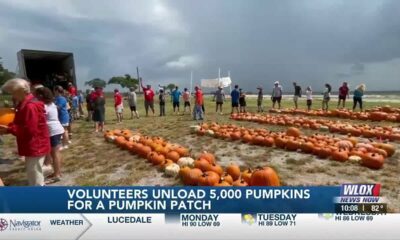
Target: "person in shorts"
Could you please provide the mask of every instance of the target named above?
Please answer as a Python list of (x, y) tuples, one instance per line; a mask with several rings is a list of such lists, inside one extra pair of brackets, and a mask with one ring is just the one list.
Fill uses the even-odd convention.
[(146, 117), (148, 116), (148, 111), (150, 107), (154, 117), (155, 112), (154, 109), (154, 98), (155, 94), (152, 88), (151, 89), (151, 85), (147, 85), (145, 88), (144, 86), (141, 78), (138, 80), (140, 80), (141, 86), (143, 90), (144, 94), (144, 99), (145, 97), (144, 103), (145, 107)]
[(190, 93), (187, 88), (184, 88), (184, 93), (183, 91), (182, 97), (184, 101), (184, 113), (186, 112), (186, 108), (189, 108), (189, 113), (191, 113), (190, 95)]
[(52, 166), (53, 170), (53, 173), (47, 177), (46, 184), (57, 182), (61, 180), (61, 154), (60, 150), (61, 144), (61, 138), (64, 132), (64, 129), (59, 120), (58, 115), (58, 111), (57, 106), (53, 103), (54, 98), (53, 94), (50, 89), (44, 87), (35, 89), (35, 95), (38, 100), (43, 102), (45, 107), (46, 116), (48, 129), (50, 134), (50, 141), (51, 151), (46, 158), (44, 162), (44, 166)]
[(175, 113), (177, 109), (177, 114), (179, 114), (180, 106), (180, 98), (182, 94), (181, 93), (178, 88), (178, 86), (176, 86), (174, 90), (171, 93), (173, 105), (173, 112)]
[(222, 87), (220, 85), (214, 95), (214, 99), (212, 100), (216, 101), (216, 112), (218, 112), (218, 108), (219, 109), (221, 116), (223, 113), (222, 107), (225, 100), (225, 95)]
[(308, 86), (306, 90), (307, 107), (307, 110), (310, 111), (312, 106), (312, 101), (313, 97), (312, 94), (312, 90), (311, 86)]
[(63, 96), (64, 92), (64, 90), (61, 86), (57, 86), (55, 92), (55, 105), (57, 106), (58, 112), (58, 117), (61, 124), (64, 128), (63, 138), (63, 146), (59, 149), (61, 150), (66, 149), (68, 148), (69, 140), (68, 127), (70, 124), (70, 116), (68, 112), (68, 104), (67, 99)]
[(115, 111), (117, 118), (117, 123), (122, 123), (123, 115), (123, 100), (122, 96), (117, 88), (116, 90), (115, 88), (114, 93), (114, 103)]
[(128, 94), (127, 99), (130, 108), (131, 114), (131, 119), (133, 119), (133, 115), (135, 114), (135, 117), (138, 118), (139, 118), (139, 114), (137, 110), (137, 96), (135, 92), (135, 88), (134, 87), (130, 87), (130, 90)]
[(239, 112), (239, 101), (240, 93), (238, 89), (239, 89), (239, 86), (237, 85), (235, 85), (233, 90), (231, 92), (231, 100), (232, 108), (231, 113), (232, 115), (235, 109), (238, 114)]
[(293, 99), (295, 107), (296, 110), (298, 107), (298, 98), (301, 98), (302, 92), (302, 90), (300, 86), (296, 84), (298, 83), (294, 82), (293, 81), (294, 91), (294, 95)]
[(339, 108), (341, 103), (342, 103), (342, 108), (345, 108), (346, 99), (349, 97), (349, 90), (347, 82), (343, 82), (342, 86), (339, 88), (338, 103), (337, 107)]
[(273, 103), (272, 108), (275, 108), (275, 104), (278, 103), (278, 107), (279, 109), (281, 108), (282, 92), (282, 87), (279, 83), (279, 81), (277, 81), (274, 83), (274, 87), (272, 92), (271, 99)]
[(324, 89), (323, 93), (322, 110), (324, 111), (328, 111), (330, 98), (331, 89), (332, 89), (330, 84), (325, 84), (325, 91)]

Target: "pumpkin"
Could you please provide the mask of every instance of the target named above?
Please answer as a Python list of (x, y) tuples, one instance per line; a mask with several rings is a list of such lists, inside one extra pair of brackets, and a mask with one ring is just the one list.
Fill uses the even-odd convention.
[(172, 160), (168, 159), (167, 159), (160, 165), (159, 165), (161, 169), (165, 171), (165, 168), (170, 165), (174, 164), (174, 162)]
[(157, 154), (159, 153), (153, 151), (153, 152), (148, 153), (147, 158), (153, 165), (159, 165), (164, 163), (165, 162), (165, 158), (164, 155), (160, 154)]
[(206, 171), (208, 172), (204, 172), (198, 179), (198, 185), (201, 186), (213, 186), (219, 183), (220, 177), (217, 173), (210, 171)]
[(299, 137), (301, 135), (301, 131), (297, 128), (293, 127), (289, 127), (286, 131), (286, 135), (288, 136)]
[(239, 166), (235, 164), (230, 164), (226, 169), (227, 174), (228, 174), (233, 178), (231, 179), (236, 180), (240, 178), (241, 172)]
[(118, 136), (115, 140), (116, 145), (120, 147), (121, 148), (123, 148), (125, 144), (126, 140), (123, 136)]
[(175, 148), (172, 149), (175, 151), (181, 156), (179, 157), (184, 157), (189, 155), (189, 151), (188, 149), (181, 146), (179, 146)]
[(356, 163), (361, 162), (362, 158), (360, 156), (356, 155), (351, 155), (353, 156), (350, 156), (348, 160), (351, 162), (358, 162)]
[(347, 161), (349, 157), (348, 154), (348, 152), (344, 150), (340, 149), (339, 150), (333, 151), (331, 155), (332, 160), (343, 162)]
[(296, 140), (288, 140), (286, 143), (286, 149), (290, 151), (297, 151), (301, 146), (301, 144)]
[(372, 143), (372, 144), (374, 147), (382, 149), (386, 151), (388, 156), (389, 157), (390, 157), (394, 154), (396, 149), (395, 148), (393, 145), (385, 143)]
[(179, 160), (180, 156), (178, 152), (174, 151), (169, 151), (171, 152), (168, 152), (166, 156), (167, 158), (173, 160), (171, 161), (177, 162)]
[(214, 155), (205, 151), (204, 152), (200, 154), (199, 159), (201, 158), (206, 160), (211, 164), (215, 163), (215, 159), (216, 160)]
[(195, 126), (190, 126), (190, 129), (191, 133), (195, 133), (200, 130), (201, 127), (198, 125), (193, 125)]
[(179, 165), (178, 165), (174, 163), (172, 164), (171, 164), (165, 167), (165, 173), (167, 176), (176, 177), (179, 173), (180, 169)]
[(235, 131), (237, 132), (232, 132), (230, 135), (231, 139), (234, 140), (239, 140), (241, 137), (241, 135), (239, 131)]
[(375, 169), (381, 169), (384, 163), (384, 157), (381, 155), (377, 153), (367, 153), (362, 157), (361, 164), (363, 165), (370, 168)]
[(286, 139), (280, 136), (276, 138), (275, 141), (275, 145), (276, 147), (284, 149), (286, 147), (287, 141)]
[(251, 143), (255, 145), (263, 145), (264, 143), (264, 137), (260, 136), (256, 136), (252, 138)]
[(302, 152), (306, 153), (310, 153), (312, 152), (314, 148), (314, 144), (311, 142), (308, 142), (301, 144), (300, 148)]
[(331, 149), (330, 149), (326, 147), (315, 147), (313, 151), (313, 154), (318, 156), (318, 157), (323, 159), (329, 157), (331, 154)]
[(232, 176), (227, 173), (224, 173), (221, 177), (220, 181), (225, 181), (231, 184), (234, 182), (232, 181), (234, 181)]
[(250, 168), (249, 168), (245, 170), (241, 173), (241, 178), (248, 183), (250, 183), (251, 176), (253, 172), (254, 171)]
[(268, 137), (268, 136), (264, 138), (263, 145), (267, 147), (271, 147), (273, 146), (275, 141), (273, 137)]
[(220, 187), (227, 187), (232, 186), (232, 184), (226, 181), (223, 180), (218, 183), (219, 184), (217, 184), (213, 186)]
[(387, 113), (383, 112), (382, 112), (376, 111), (378, 112), (373, 112), (369, 113), (369, 118), (373, 121), (379, 121), (386, 120), (386, 119), (388, 115)]
[(189, 157), (183, 157), (179, 159), (177, 163), (180, 167), (189, 166), (193, 166), (194, 164), (194, 159)]
[(258, 167), (258, 168), (254, 170), (251, 176), (250, 181), (250, 186), (280, 186), (280, 182), (279, 178), (277, 174), (272, 168), (268, 167)]
[(239, 187), (244, 187), (250, 185), (243, 179), (238, 179), (232, 183), (232, 186)]
[(105, 137), (108, 142), (113, 143), (115, 141), (116, 137), (113, 135), (108, 135)]
[(194, 167), (197, 168), (201, 169), (203, 171), (207, 171), (210, 165), (210, 163), (206, 160), (202, 158), (195, 160), (194, 163)]
[(182, 180), (185, 185), (195, 186), (199, 183), (198, 182), (199, 177), (201, 177), (203, 173), (202, 170), (201, 170), (197, 168), (192, 168), (194, 169), (190, 169), (187, 173), (182, 176)]
[(223, 173), (223, 169), (220, 165), (214, 164), (210, 164), (208, 165), (206, 170), (209, 171), (211, 171), (216, 173), (221, 176)]
[(148, 154), (152, 151), (150, 147), (148, 146), (142, 146), (139, 150), (138, 154), (142, 157), (145, 157), (143, 158), (147, 157)]
[(243, 142), (248, 143), (252, 142), (253, 137), (249, 134), (245, 134), (244, 136), (243, 134), (242, 140)]

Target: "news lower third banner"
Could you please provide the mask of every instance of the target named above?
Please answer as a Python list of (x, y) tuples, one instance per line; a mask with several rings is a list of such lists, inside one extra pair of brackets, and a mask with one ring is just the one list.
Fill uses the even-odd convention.
[(388, 206), (384, 197), (380, 196), (380, 184), (345, 184), (340, 186), (324, 187), (246, 187), (242, 188), (184, 187), (10, 187), (0, 188), (0, 239), (265, 239), (265, 236), (276, 239), (400, 239), (400, 214), (386, 214)]

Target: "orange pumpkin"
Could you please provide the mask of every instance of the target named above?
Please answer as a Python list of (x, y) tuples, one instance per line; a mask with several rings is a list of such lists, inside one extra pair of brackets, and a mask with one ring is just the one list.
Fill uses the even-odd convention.
[(213, 186), (219, 183), (220, 177), (218, 174), (212, 171), (206, 171), (208, 172), (204, 172), (198, 179), (198, 185), (201, 186)]
[(232, 186), (232, 184), (226, 181), (223, 180), (218, 183), (219, 184), (217, 184), (213, 186), (220, 187), (227, 187)]
[(239, 187), (244, 187), (250, 185), (243, 179), (238, 179), (232, 183), (232, 186)]
[(241, 178), (248, 183), (250, 183), (251, 176), (253, 172), (254, 171), (250, 168), (249, 168), (245, 170), (241, 173)]
[(314, 148), (314, 144), (311, 142), (308, 142), (301, 144), (300, 148), (302, 152), (306, 153), (310, 153), (312, 152)]
[(301, 144), (296, 140), (288, 140), (286, 144), (286, 149), (290, 151), (297, 151), (301, 146)]
[(203, 172), (199, 169), (197, 168), (193, 168), (188, 171), (187, 174), (184, 174), (182, 180), (185, 185), (195, 186), (198, 185), (198, 179), (202, 176)]
[(167, 158), (173, 160), (171, 161), (177, 162), (179, 160), (180, 156), (178, 152), (174, 151), (169, 151), (171, 152), (168, 152), (166, 156)]
[[(181, 178), (182, 180), (183, 178), (183, 177), (187, 175), (191, 169), (190, 167), (186, 166), (182, 167), (181, 167), (179, 171), (179, 175)], [(173, 163), (173, 161), (170, 162)]]
[(211, 171), (216, 173), (221, 176), (223, 173), (223, 169), (220, 165), (214, 164), (209, 164), (207, 168), (207, 171)]
[(374, 147), (382, 149), (386, 151), (388, 156), (389, 157), (390, 157), (394, 154), (396, 150), (394, 146), (390, 144), (384, 143), (372, 143), (372, 144)]
[(233, 180), (236, 180), (240, 178), (241, 172), (239, 166), (235, 164), (231, 164), (226, 168), (226, 172), (231, 176)]
[(375, 169), (381, 169), (384, 163), (384, 157), (381, 155), (377, 153), (367, 153), (362, 157), (361, 164), (363, 165), (370, 168)]
[(173, 150), (177, 152), (180, 156), (180, 157), (184, 157), (189, 155), (189, 151), (188, 149), (181, 146), (179, 146), (173, 149)]
[(298, 129), (299, 128), (291, 127), (286, 130), (286, 134), (287, 136), (300, 137), (301, 133), (302, 132)]
[(250, 186), (280, 186), (280, 182), (279, 178), (277, 174), (272, 168), (268, 167), (259, 167), (252, 173), (250, 181)]
[(214, 164), (216, 159), (215, 160), (215, 156), (212, 154), (205, 151), (204, 152), (200, 154), (199, 159), (201, 158), (207, 160), (210, 164)]
[(144, 158), (147, 157), (148, 154), (152, 151), (150, 147), (148, 146), (144, 146), (140, 148), (139, 151), (139, 155)]
[(339, 150), (333, 151), (331, 155), (331, 158), (336, 161), (344, 162), (348, 160), (349, 156), (348, 157), (348, 152), (344, 150), (340, 149)]
[(201, 169), (203, 171), (207, 171), (209, 169), (210, 163), (206, 160), (202, 158), (199, 159), (194, 161), (194, 167)]
[(227, 173), (225, 173), (221, 176), (221, 180), (219, 181), (225, 181), (231, 184), (232, 184), (234, 180), (233, 180), (232, 176)]

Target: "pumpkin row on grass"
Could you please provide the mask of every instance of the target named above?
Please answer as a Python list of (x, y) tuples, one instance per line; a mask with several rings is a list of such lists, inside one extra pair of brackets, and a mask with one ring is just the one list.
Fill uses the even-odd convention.
[(309, 111), (300, 109), (285, 109), (279, 110), (275, 109), (271, 109), (268, 111), (272, 113), (295, 114), (299, 114), (312, 116), (316, 116), (331, 117), (338, 118), (351, 119), (365, 121), (383, 121), (400, 122), (400, 113), (389, 113), (381, 111), (354, 112), (347, 109), (335, 109), (330, 111), (314, 110)]
[(303, 117), (286, 115), (274, 115), (266, 114), (266, 115), (247, 113), (242, 113), (238, 114), (232, 114), (231, 119), (239, 121), (249, 121), (264, 124), (287, 126), (294, 126), (309, 129), (324, 131), (328, 131), (332, 133), (337, 133), (359, 137), (360, 136), (367, 138), (374, 138), (392, 141), (400, 141), (400, 128), (388, 126), (371, 126), (367, 124), (356, 124), (344, 123), (341, 121)]
[(383, 166), (385, 158), (392, 156), (395, 152), (395, 147), (391, 144), (376, 142), (358, 142), (361, 140), (354, 137), (338, 138), (333, 136), (329, 136), (325, 134), (314, 134), (310, 136), (303, 135), (300, 130), (294, 127), (289, 127), (286, 132), (272, 132), (262, 128), (256, 129), (241, 127), (232, 124), (222, 125), (215, 123), (209, 124), (205, 123), (198, 126), (192, 126), (192, 131), (201, 136), (206, 134), (216, 138), (226, 139), (234, 141), (239, 140), (245, 143), (250, 144), (268, 147), (274, 147), (290, 151), (297, 151), (318, 156), (320, 158), (329, 158), (336, 161), (344, 162), (349, 160), (356, 161), (369, 168), (378, 169)]
[(273, 169), (268, 167), (258, 168), (253, 171), (247, 169), (242, 173), (239, 166), (231, 163), (226, 169), (216, 163), (216, 158), (212, 153), (206, 152), (201, 152), (196, 160), (190, 157), (189, 150), (179, 145), (170, 143), (159, 137), (150, 137), (135, 133), (129, 130), (113, 130), (105, 132), (104, 137), (106, 141), (115, 143), (119, 147), (145, 158), (154, 165), (161, 167), (168, 176), (179, 176), (185, 185), (197, 186), (280, 186), (279, 177)]

